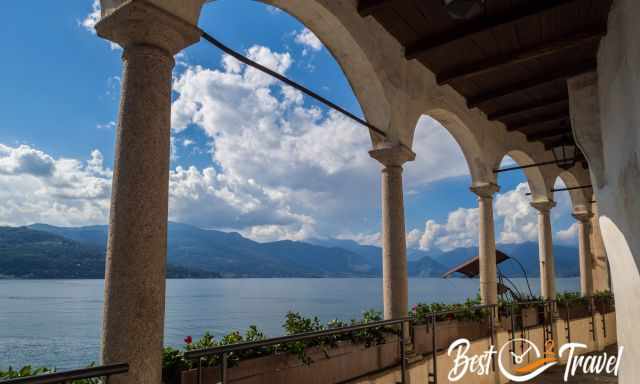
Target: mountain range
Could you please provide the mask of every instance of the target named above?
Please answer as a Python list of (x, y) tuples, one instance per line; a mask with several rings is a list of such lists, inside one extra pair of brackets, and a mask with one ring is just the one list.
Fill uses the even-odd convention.
[[(359, 244), (351, 240), (325, 239), (311, 239), (304, 242), (287, 240), (261, 243), (245, 238), (241, 234), (202, 229), (185, 224), (169, 223), (168, 235), (167, 275), (174, 278), (188, 277), (195, 278), (224, 277), (376, 277), (382, 275), (381, 251), (379, 247)], [(11, 278), (102, 278), (104, 274), (104, 256), (108, 234), (108, 226), (92, 226), (72, 228), (51, 226), (44, 224), (35, 224), (27, 227), (0, 227), (0, 277)], [(437, 277), (456, 265), (476, 255), (477, 247), (455, 249), (447, 252), (435, 251), (408, 250), (409, 274), (414, 277)], [(499, 249), (520, 261), (529, 277), (539, 276), (537, 244), (529, 242), (515, 245), (500, 245)], [(577, 248), (555, 245), (556, 271), (559, 277), (579, 276)], [(507, 261), (500, 265), (501, 271), (507, 276), (524, 276), (521, 268), (514, 261)]]

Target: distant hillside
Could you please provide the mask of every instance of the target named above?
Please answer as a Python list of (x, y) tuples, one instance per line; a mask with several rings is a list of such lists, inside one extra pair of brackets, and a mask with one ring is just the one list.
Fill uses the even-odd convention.
[[(439, 277), (448, 270), (446, 266), (435, 260), (432, 255), (439, 255), (441, 252), (434, 252), (431, 254), (427, 252), (418, 250), (408, 250), (409, 270), (410, 276), (421, 277)], [(359, 254), (364, 257), (370, 260), (378, 274), (382, 275), (382, 249), (379, 247), (361, 245), (352, 240), (322, 239), (324, 240), (314, 239), (310, 241), (316, 244), (343, 248)]]
[[(168, 233), (168, 249), (169, 277), (204, 277), (211, 276), (234, 277), (369, 277), (382, 276), (382, 252), (379, 247), (362, 245), (350, 240), (324, 239), (311, 239), (306, 242), (284, 241), (261, 243), (245, 238), (241, 234), (202, 229), (184, 224), (170, 223)], [(27, 228), (0, 228), (0, 276), (33, 277), (102, 277), (108, 230), (106, 226), (96, 226), (76, 228), (66, 228), (35, 224)], [(434, 251), (408, 250), (409, 266), (409, 275), (413, 277), (438, 277), (454, 266), (478, 254), (477, 248), (460, 248), (448, 252)], [(516, 245), (499, 245), (498, 248), (521, 261), (530, 277), (539, 276), (537, 243), (524, 243)], [(579, 275), (577, 249), (572, 247), (554, 246), (557, 275), (562, 277)], [(500, 269), (509, 277), (524, 275), (519, 266), (511, 260), (500, 265)]]
[[(79, 242), (51, 233), (23, 227), (16, 228), (6, 227), (0, 227), (0, 278), (87, 278), (103, 278), (105, 265), (104, 250), (99, 246)], [(203, 278), (218, 277), (218, 274), (200, 270), (169, 265), (167, 269), (168, 278)]]
[[(266, 243), (259, 243), (246, 238), (237, 233), (229, 233), (212, 230), (205, 230), (185, 224), (170, 223), (168, 233), (168, 263), (213, 272), (230, 277), (343, 277), (347, 276), (368, 277), (380, 275), (379, 258), (335, 247), (325, 247), (308, 243), (291, 241), (282, 241)], [(76, 228), (55, 227), (42, 224), (34, 224), (30, 228), (46, 231), (90, 245), (106, 248), (108, 232), (106, 226), (99, 226)]]
[(96, 247), (91, 247), (60, 236), (27, 228), (12, 228), (0, 227), (0, 275), (7, 277), (30, 278), (101, 278), (104, 274), (104, 257), (101, 251)]
[[(539, 259), (538, 244), (533, 242), (526, 242), (519, 244), (498, 244), (497, 248), (509, 256), (516, 259), (521, 263), (529, 277), (539, 277)], [(578, 248), (559, 245), (554, 245), (553, 249), (556, 267), (556, 277), (572, 277), (579, 276), (579, 271)], [(478, 247), (460, 248), (432, 256), (435, 261), (445, 266), (447, 271), (469, 259), (478, 255)], [(508, 260), (499, 265), (500, 270), (508, 277), (521, 277), (524, 275), (520, 266), (514, 261)], [(420, 275), (420, 267), (419, 262), (415, 263), (410, 263), (410, 274), (415, 275)]]

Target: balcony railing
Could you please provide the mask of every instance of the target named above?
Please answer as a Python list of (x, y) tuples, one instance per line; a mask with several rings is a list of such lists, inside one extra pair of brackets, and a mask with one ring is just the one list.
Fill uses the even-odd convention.
[(96, 384), (101, 383), (105, 383), (110, 376), (125, 374), (129, 371), (129, 365), (125, 363), (120, 364), (115, 364), (65, 371), (51, 373), (28, 377), (5, 380), (0, 380), (0, 383), (5, 384), (71, 384), (76, 381), (83, 380), (87, 383)]
[[(511, 334), (510, 340), (516, 340), (516, 332), (522, 332), (537, 327), (543, 327), (545, 340), (554, 338), (553, 322), (557, 320), (565, 320), (565, 335), (567, 340), (571, 342), (571, 320), (590, 317), (590, 331), (595, 341), (596, 335), (596, 328), (600, 326), (605, 337), (607, 331), (606, 316), (601, 316), (601, 325), (596, 323), (596, 312), (603, 314), (614, 311), (614, 301), (612, 297), (584, 297), (560, 302), (556, 300), (521, 302), (496, 305), (481, 305), (441, 312), (431, 312), (419, 318), (409, 317), (368, 323), (320, 331), (304, 333), (252, 342), (240, 343), (184, 352), (185, 359), (192, 362), (197, 372), (197, 384), (203, 384), (203, 368), (219, 367), (219, 382), (224, 384), (228, 382), (229, 359), (241, 357), (243, 352), (252, 351), (266, 351), (269, 347), (274, 349), (294, 343), (318, 341), (330, 344), (341, 336), (374, 331), (397, 335), (398, 357), (395, 363), (377, 370), (377, 372), (400, 368), (401, 382), (406, 383), (408, 359), (407, 346), (411, 343), (415, 353), (431, 357), (432, 370), (429, 374), (430, 383), (437, 383), (437, 355), (439, 351), (446, 350), (448, 342), (440, 337), (445, 330), (443, 321), (462, 313), (472, 311), (481, 317), (475, 320), (480, 326), (468, 327), (475, 329), (472, 336), (459, 334), (455, 337), (483, 338), (487, 337), (494, 344), (498, 322)], [(101, 383), (103, 379), (128, 372), (128, 364), (116, 364), (70, 371), (53, 373), (30, 377), (12, 379), (5, 381), (0, 380), (0, 384), (18, 384), (72, 383), (76, 380), (94, 379), (90, 383)], [(361, 375), (344, 381), (353, 380), (373, 374), (375, 372), (365, 372)], [(417, 341), (421, 336), (430, 338), (426, 343)], [(416, 334), (417, 327), (424, 327), (424, 334)], [(421, 350), (415, 350), (418, 344)], [(486, 334), (481, 328), (486, 327)]]
[[(417, 336), (414, 332), (417, 322), (425, 326), (425, 334), (430, 337), (430, 347), (420, 353), (424, 356), (431, 355), (432, 369), (429, 375), (431, 383), (437, 383), (437, 353), (448, 348), (439, 338), (439, 323), (448, 317), (471, 311), (481, 314), (482, 319), (476, 322), (486, 327), (486, 333), (476, 331), (477, 336), (490, 338), (491, 345), (495, 343), (496, 331), (498, 321), (502, 320), (510, 324), (511, 339), (516, 339), (516, 332), (522, 332), (537, 327), (543, 326), (545, 340), (554, 338), (553, 320), (564, 319), (567, 340), (571, 341), (571, 319), (591, 317), (590, 329), (595, 341), (596, 327), (595, 312), (608, 312), (601, 306), (605, 304), (612, 310), (614, 302), (612, 298), (607, 298), (604, 304), (601, 297), (584, 297), (560, 302), (555, 300), (537, 301), (496, 305), (481, 305), (448, 311), (432, 312), (421, 318), (410, 317), (364, 324), (328, 330), (298, 334), (259, 341), (228, 345), (185, 352), (185, 358), (193, 362), (197, 370), (198, 384), (203, 384), (203, 369), (211, 366), (211, 361), (215, 361), (219, 368), (219, 383), (226, 384), (228, 380), (229, 357), (244, 352), (285, 345), (291, 343), (315, 340), (367, 330), (378, 330), (391, 327), (396, 328), (399, 346), (397, 363), (377, 371), (401, 368), (401, 383), (405, 383), (407, 376), (407, 343), (411, 342), (414, 346)], [(532, 308), (536, 318), (524, 321), (523, 308)], [(586, 304), (586, 313), (577, 306), (572, 316), (572, 306), (578, 302)], [(606, 337), (605, 316), (601, 316), (602, 329)], [(370, 375), (375, 372), (366, 372), (361, 377)], [(360, 378), (359, 376), (345, 381), (350, 381)]]

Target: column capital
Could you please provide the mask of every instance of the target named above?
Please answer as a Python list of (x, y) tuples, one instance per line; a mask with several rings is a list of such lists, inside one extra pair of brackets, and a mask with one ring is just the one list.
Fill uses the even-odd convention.
[(593, 213), (592, 213), (588, 211), (574, 211), (573, 213), (572, 211), (572, 216), (578, 221), (584, 223), (588, 223), (591, 219), (593, 217)]
[(386, 167), (401, 166), (408, 161), (413, 161), (415, 158), (415, 153), (407, 147), (396, 143), (384, 142), (368, 152), (370, 156), (378, 161)]
[(476, 184), (470, 187), (470, 190), (477, 195), (482, 198), (492, 198), (495, 193), (499, 192), (500, 188), (497, 184), (492, 183), (488, 183)]
[(126, 49), (132, 46), (143, 45), (157, 47), (163, 50), (172, 56), (188, 46), (198, 42), (201, 36), (201, 29), (145, 0), (129, 0), (118, 7), (111, 13), (100, 20), (95, 27), (98, 36), (116, 43)]
[(551, 200), (546, 200), (544, 201), (536, 201), (531, 203), (530, 205), (541, 213), (549, 213), (549, 212), (552, 208), (556, 206), (556, 202)]

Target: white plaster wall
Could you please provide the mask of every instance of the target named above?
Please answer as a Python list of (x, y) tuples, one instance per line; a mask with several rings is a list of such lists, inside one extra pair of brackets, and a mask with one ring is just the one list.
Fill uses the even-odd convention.
[(620, 383), (636, 383), (640, 374), (640, 334), (636, 324), (640, 316), (640, 306), (637, 301), (640, 296), (640, 201), (637, 196), (640, 189), (640, 71), (640, 2), (636, 0), (616, 0), (609, 17), (608, 33), (601, 43), (598, 58), (598, 83), (602, 148), (601, 155), (604, 173), (598, 182), (599, 187), (596, 191), (599, 203), (601, 232), (610, 262), (613, 288), (616, 296), (618, 321), (617, 326), (618, 338), (625, 349), (625, 356), (622, 362)]

